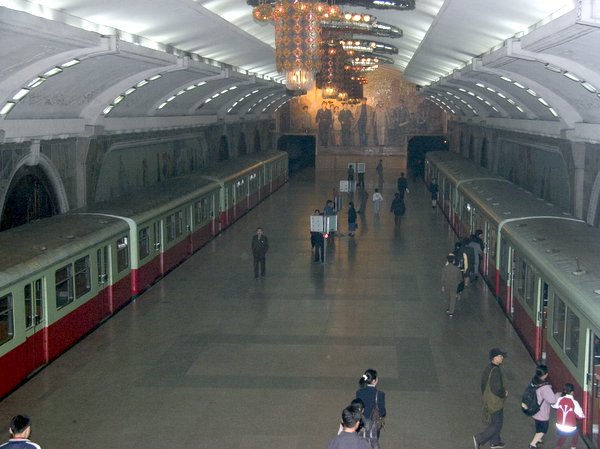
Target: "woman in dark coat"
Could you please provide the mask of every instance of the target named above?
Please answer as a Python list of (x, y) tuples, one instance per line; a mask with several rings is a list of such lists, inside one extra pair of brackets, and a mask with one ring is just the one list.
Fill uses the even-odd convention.
[(349, 204), (348, 216), (348, 220), (349, 236), (354, 236), (355, 231), (357, 227), (356, 222), (357, 218), (357, 214), (352, 201)]
[[(362, 400), (364, 404), (364, 417), (373, 421), (374, 417), (373, 412), (376, 405), (380, 417), (382, 418), (386, 417), (385, 397), (385, 393), (377, 389), (376, 387), (378, 383), (377, 371), (372, 369), (367, 369), (363, 375), (359, 380), (359, 388), (356, 393), (356, 398)], [(379, 438), (380, 426), (377, 430), (377, 438)]]
[(399, 193), (396, 193), (394, 198), (391, 204), (390, 211), (394, 213), (395, 223), (395, 224), (399, 224), (401, 220), (401, 216), (405, 213), (405, 206), (404, 201), (401, 197)]

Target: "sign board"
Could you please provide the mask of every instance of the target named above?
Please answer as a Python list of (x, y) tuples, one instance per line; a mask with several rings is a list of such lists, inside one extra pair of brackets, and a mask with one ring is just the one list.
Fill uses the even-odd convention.
[(342, 192), (349, 192), (350, 185), (349, 181), (345, 180), (340, 180), (340, 184), (339, 191)]
[(325, 217), (321, 215), (311, 215), (310, 218), (310, 232), (321, 232), (321, 233), (325, 232)]
[(366, 164), (364, 163), (357, 163), (357, 173), (365, 173), (366, 171)]
[(327, 215), (329, 216), (325, 216), (325, 227), (327, 230), (327, 232), (333, 232), (337, 231), (337, 215)]

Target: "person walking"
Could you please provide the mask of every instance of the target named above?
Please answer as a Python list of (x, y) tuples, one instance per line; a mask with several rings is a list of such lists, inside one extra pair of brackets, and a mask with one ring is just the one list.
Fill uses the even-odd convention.
[(377, 386), (379, 381), (377, 371), (373, 369), (367, 369), (359, 380), (359, 388), (356, 392), (356, 398), (362, 400), (364, 404), (364, 416), (371, 421), (376, 428), (377, 440), (379, 440), (380, 432), (383, 425), (383, 420), (387, 414), (385, 403), (385, 393), (377, 389)]
[(365, 188), (363, 184), (362, 188), (359, 183), (357, 186), (360, 203), (359, 209), (357, 212), (361, 214), (364, 214), (366, 210), (366, 205), (369, 198), (369, 194)]
[(439, 187), (435, 178), (433, 178), (430, 183), (428, 189), (431, 195), (431, 200), (432, 208), (436, 208), (437, 204), (438, 197)]
[(395, 197), (390, 206), (390, 210), (394, 215), (395, 224), (398, 225), (401, 221), (401, 217), (405, 212), (406, 209), (403, 198), (401, 198), (399, 193), (395, 193)]
[(441, 289), (447, 300), (447, 307), (446, 312), (449, 317), (452, 317), (455, 311), (455, 308), (459, 293), (458, 292), (458, 287), (463, 279), (462, 273), (455, 263), (455, 257), (453, 253), (449, 253), (446, 262), (442, 269), (441, 280)]
[(358, 430), (361, 425), (361, 418), (362, 416), (357, 407), (349, 406), (342, 411), (341, 418), (342, 431), (334, 438), (329, 442), (326, 449), (372, 449), (367, 439), (358, 435)]
[(408, 187), (408, 183), (404, 172), (402, 172), (400, 176), (397, 180), (397, 189), (399, 193), (401, 198), (404, 198), (405, 194), (405, 192), (409, 192)]
[(574, 385), (567, 383), (563, 386), (562, 394), (552, 406), (557, 410), (556, 415), (556, 424), (558, 439), (555, 445), (556, 449), (561, 449), (567, 438), (571, 438), (570, 449), (575, 449), (578, 441), (578, 432), (577, 421), (586, 418), (580, 404), (573, 396), (574, 390)]
[(348, 235), (352, 237), (354, 236), (357, 225), (356, 221), (357, 219), (357, 214), (353, 202), (349, 202), (348, 217), (348, 227), (349, 231)]
[(381, 205), (383, 201), (383, 197), (380, 192), (378, 188), (376, 188), (374, 193), (373, 194), (372, 198), (374, 214), (379, 215)]
[(503, 425), (503, 413), (504, 403), (508, 393), (504, 386), (504, 381), (501, 366), (507, 353), (498, 348), (492, 348), (489, 352), (489, 356), (490, 364), (483, 370), (481, 378), (481, 389), (484, 421), (488, 423), (487, 427), (481, 432), (473, 436), (473, 440), (475, 449), (480, 449), (480, 446), (490, 442), (491, 449), (501, 449), (505, 447), (505, 443), (501, 440), (501, 432)]
[(266, 273), (266, 254), (269, 248), (268, 240), (267, 236), (263, 234), (263, 229), (259, 227), (256, 230), (256, 234), (252, 237), (251, 248), (252, 252), (254, 261), (254, 277), (257, 278), (259, 277), (259, 265), (261, 277), (264, 277)]
[(10, 435), (10, 439), (5, 444), (0, 444), (0, 448), (5, 449), (42, 449), (39, 445), (29, 440), (31, 432), (31, 421), (29, 417), (25, 415), (17, 415), (12, 418), (9, 429)]
[(536, 449), (538, 444), (542, 445), (542, 440), (544, 436), (548, 431), (551, 406), (556, 402), (556, 396), (552, 389), (552, 386), (547, 382), (548, 374), (548, 369), (546, 365), (538, 365), (534, 376), (530, 384), (536, 388), (536, 397), (540, 408), (538, 412), (532, 416), (535, 423), (535, 433), (533, 438), (529, 445), (529, 449)]
[(384, 180), (382, 159), (380, 159), (377, 166), (376, 167), (376, 171), (378, 178), (378, 186), (380, 190), (383, 189)]

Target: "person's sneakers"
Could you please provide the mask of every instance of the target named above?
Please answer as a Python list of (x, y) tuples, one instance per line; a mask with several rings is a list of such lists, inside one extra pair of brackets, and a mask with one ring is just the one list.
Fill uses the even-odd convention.
[(478, 443), (475, 435), (473, 435), (473, 439), (474, 447), (476, 449), (480, 449), (480, 447), (479, 443)]
[(453, 315), (453, 313), (450, 313), (449, 310), (446, 310), (446, 314), (450, 317), (454, 316)]
[(532, 444), (528, 445), (528, 449), (537, 449), (537, 446), (531, 445)]
[(503, 442), (499, 442), (497, 443), (493, 443), (490, 445), (491, 449), (503, 449), (505, 447), (505, 443)]

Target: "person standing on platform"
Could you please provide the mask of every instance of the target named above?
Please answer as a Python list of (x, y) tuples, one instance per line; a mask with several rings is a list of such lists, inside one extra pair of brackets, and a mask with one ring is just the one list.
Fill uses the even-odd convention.
[(503, 425), (503, 413), (504, 403), (508, 393), (504, 386), (503, 374), (500, 368), (507, 353), (498, 348), (492, 348), (489, 353), (490, 364), (483, 370), (481, 378), (481, 389), (484, 421), (488, 423), (487, 427), (481, 432), (473, 436), (473, 440), (475, 449), (480, 449), (480, 446), (490, 442), (491, 449), (501, 449), (505, 447), (505, 443), (501, 440), (501, 432)]
[(10, 424), (9, 431), (11, 436), (8, 442), (0, 445), (0, 448), (5, 449), (42, 449), (39, 445), (30, 441), (29, 439), (31, 432), (31, 421), (29, 417), (24, 415), (18, 415), (13, 417)]
[(405, 194), (405, 192), (409, 192), (408, 187), (408, 183), (404, 172), (402, 172), (400, 176), (397, 180), (397, 189), (400, 194), (400, 198), (404, 198)]
[(390, 206), (390, 210), (394, 215), (395, 224), (398, 225), (401, 221), (401, 217), (405, 212), (406, 209), (403, 198), (401, 198), (399, 193), (395, 193), (395, 197)]
[(368, 146), (368, 127), (372, 120), (370, 116), (371, 114), (370, 108), (367, 104), (367, 98), (363, 96), (359, 116), (357, 121), (357, 125), (359, 134), (359, 144), (362, 146)]
[(260, 267), (260, 274), (263, 278), (266, 273), (266, 254), (269, 249), (268, 238), (263, 234), (263, 229), (259, 227), (256, 230), (256, 234), (252, 237), (251, 248), (252, 252), (254, 261), (254, 277), (257, 278), (259, 277), (259, 265)]
[(348, 227), (349, 231), (348, 235), (352, 237), (354, 236), (357, 226), (356, 219), (357, 221), (357, 215), (353, 202), (349, 202), (348, 217)]
[(380, 190), (383, 188), (384, 180), (383, 172), (383, 168), (382, 159), (380, 159), (378, 165), (376, 166), (376, 170), (378, 178), (378, 186)]
[(473, 267), (470, 273), (470, 282), (474, 282), (474, 281), (478, 280), (480, 261), (483, 254), (481, 246), (478, 240), (474, 233), (469, 239), (468, 246), (472, 249), (473, 253)]
[(347, 170), (347, 177), (349, 192), (353, 192), (354, 190), (354, 175), (355, 173), (354, 164), (349, 164)]
[(325, 100), (322, 103), (321, 109), (318, 110), (316, 116), (316, 123), (318, 124), (319, 136), (319, 144), (323, 147), (328, 147), (330, 131), (332, 127), (333, 121), (332, 111), (328, 108), (328, 104)]
[(436, 208), (437, 204), (438, 197), (439, 187), (435, 178), (434, 177), (431, 181), (428, 189), (431, 195), (431, 200), (432, 208)]
[(359, 183), (357, 187), (359, 195), (360, 203), (359, 209), (357, 212), (361, 214), (364, 214), (366, 210), (366, 205), (369, 198), (369, 194), (367, 191), (364, 187), (364, 184), (361, 188)]
[(447, 305), (446, 314), (451, 318), (455, 312), (455, 308), (458, 297), (458, 285), (462, 282), (463, 278), (462, 273), (459, 268), (455, 264), (455, 258), (453, 252), (447, 255), (447, 261), (442, 269), (441, 282), (441, 290), (447, 298)]
[(377, 389), (377, 386), (379, 381), (377, 371), (373, 369), (367, 369), (359, 380), (359, 388), (356, 392), (356, 398), (362, 400), (364, 404), (364, 416), (377, 426), (376, 432), (377, 436), (377, 440), (379, 438), (382, 424), (387, 412), (385, 402), (385, 393)]
[(535, 434), (529, 445), (529, 449), (536, 449), (537, 445), (542, 443), (542, 439), (547, 432), (548, 432), (551, 407), (556, 401), (556, 396), (552, 389), (552, 386), (547, 382), (548, 374), (548, 369), (546, 365), (538, 365), (536, 368), (536, 372), (531, 382), (531, 383), (536, 389), (536, 398), (540, 408), (538, 412), (532, 416), (535, 423)]
[(343, 146), (353, 146), (352, 137), (352, 129), (353, 121), (354, 117), (352, 113), (349, 109), (347, 103), (343, 103), (342, 109), (339, 114), (338, 119), (341, 125), (341, 141)]
[(569, 436), (571, 439), (570, 448), (576, 448), (578, 440), (578, 432), (577, 421), (586, 418), (581, 406), (573, 396), (574, 386), (568, 382), (563, 387), (562, 396), (551, 406), (557, 410), (556, 415), (556, 423), (558, 439), (555, 445), (556, 449), (560, 449)]
[(381, 194), (377, 188), (376, 188), (372, 198), (374, 213), (377, 215), (379, 215), (381, 205), (383, 201), (383, 198)]
[(372, 449), (372, 448), (368, 440), (358, 435), (358, 430), (361, 424), (361, 413), (356, 407), (348, 406), (342, 411), (341, 422), (343, 429), (338, 435), (329, 442), (326, 449)]

